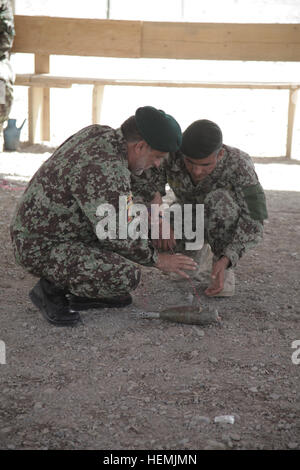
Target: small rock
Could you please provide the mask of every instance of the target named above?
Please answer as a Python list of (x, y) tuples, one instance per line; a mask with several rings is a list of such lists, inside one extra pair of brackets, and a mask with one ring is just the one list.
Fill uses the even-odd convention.
[(199, 355), (199, 351), (197, 350), (193, 350), (190, 354), (191, 357), (194, 358), (192, 357), (197, 357)]
[(274, 400), (278, 400), (280, 397), (280, 395), (274, 393), (270, 395), (270, 398)]
[(14, 450), (16, 448), (15, 445), (9, 444), (8, 446), (7, 444), (7, 449), (12, 450)]
[(34, 409), (37, 410), (42, 409), (43, 405), (42, 403), (38, 402), (37, 401), (34, 405)]
[(214, 418), (214, 422), (216, 423), (223, 424), (234, 424), (234, 422), (235, 420), (233, 415), (220, 415), (222, 416), (217, 416)]
[(186, 445), (189, 441), (189, 439), (185, 438), (179, 441), (180, 446), (181, 445)]
[(235, 441), (239, 441), (241, 440), (241, 436), (238, 434), (230, 434), (230, 436), (231, 440)]
[(209, 357), (208, 359), (211, 363), (215, 364), (218, 363), (218, 359), (214, 357)]
[(12, 431), (12, 427), (4, 427), (6, 428), (1, 428), (0, 431), (1, 434), (7, 434), (11, 432)]
[(204, 337), (205, 334), (204, 331), (196, 327), (194, 327), (194, 330), (199, 337)]
[(210, 422), (210, 418), (205, 416), (197, 416), (195, 417), (198, 423), (209, 424)]
[(298, 448), (298, 443), (294, 442), (289, 442), (291, 443), (287, 443), (289, 444), (287, 445), (289, 449), (294, 449)]
[(226, 446), (222, 443), (214, 440), (208, 440), (205, 445), (204, 448), (204, 450), (226, 450)]
[(257, 387), (250, 387), (249, 390), (250, 391), (253, 393), (257, 393), (258, 391)]
[(199, 416), (195, 415), (191, 420), (190, 425), (191, 427), (195, 427), (209, 424), (211, 420), (210, 419), (209, 417), (203, 416)]

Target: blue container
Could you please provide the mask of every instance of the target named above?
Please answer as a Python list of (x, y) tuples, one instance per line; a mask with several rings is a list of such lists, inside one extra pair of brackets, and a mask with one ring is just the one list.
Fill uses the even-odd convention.
[(19, 144), (21, 131), (26, 119), (23, 121), (22, 125), (18, 128), (17, 129), (16, 123), (16, 119), (8, 119), (7, 126), (3, 131), (4, 141), (4, 149), (7, 150), (16, 150)]

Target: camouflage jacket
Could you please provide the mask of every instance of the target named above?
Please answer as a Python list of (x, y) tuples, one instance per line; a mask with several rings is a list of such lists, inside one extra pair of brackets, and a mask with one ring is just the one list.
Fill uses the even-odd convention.
[(263, 220), (267, 218), (267, 212), (264, 192), (259, 182), (250, 156), (238, 149), (224, 145), (224, 155), (211, 174), (194, 186), (184, 163), (183, 154), (179, 151), (170, 155), (159, 169), (152, 168), (139, 177), (132, 177), (132, 188), (135, 196), (140, 196), (145, 202), (151, 200), (157, 190), (162, 196), (166, 194), (166, 183), (172, 189), (179, 203), (202, 204), (207, 194), (221, 188), (229, 190), (240, 208), (240, 216), (236, 227), (235, 236), (227, 247), (224, 253), (231, 261), (232, 265), (236, 264), (243, 252), (260, 241), (263, 233)]
[(14, 26), (14, 19), (10, 0), (0, 0), (0, 60), (7, 58), (12, 47), (14, 37), (15, 33)]
[(66, 241), (81, 241), (87, 244), (99, 243), (99, 247), (116, 252), (135, 262), (146, 265), (153, 265), (157, 259), (157, 253), (149, 244), (147, 239), (111, 239), (98, 240), (96, 228), (100, 219), (96, 214), (97, 209), (100, 204), (112, 204), (118, 215), (119, 201), (119, 196), (126, 196), (126, 201), (130, 203), (132, 196), (131, 191), (130, 172), (128, 168), (127, 151), (127, 145), (120, 129), (115, 130), (107, 126), (92, 125), (83, 129), (66, 140), (40, 168), (30, 181), (22, 197), (11, 224), (11, 233), (17, 261), (21, 262), (26, 256), (26, 252), (35, 253), (39, 256), (50, 251), (53, 246)]

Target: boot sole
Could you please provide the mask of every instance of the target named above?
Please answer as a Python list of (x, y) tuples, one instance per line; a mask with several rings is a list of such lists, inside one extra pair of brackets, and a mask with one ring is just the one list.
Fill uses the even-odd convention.
[(50, 323), (57, 326), (74, 326), (80, 322), (80, 317), (79, 319), (63, 320), (54, 320), (50, 318), (49, 317), (43, 303), (42, 299), (32, 290), (29, 293), (29, 297), (34, 305), (40, 310), (44, 318)]
[(131, 299), (127, 302), (112, 304), (98, 302), (98, 303), (94, 302), (86, 304), (86, 303), (82, 304), (78, 302), (79, 303), (74, 303), (70, 302), (70, 310), (75, 311), (83, 311), (91, 309), (115, 308), (120, 308), (125, 307), (131, 304), (132, 303), (132, 299)]

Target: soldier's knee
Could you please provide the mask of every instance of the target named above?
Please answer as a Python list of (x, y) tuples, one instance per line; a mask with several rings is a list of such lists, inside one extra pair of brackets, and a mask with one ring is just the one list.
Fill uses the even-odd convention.
[(128, 291), (131, 291), (136, 289), (140, 281), (141, 275), (141, 271), (139, 267), (135, 265), (132, 265), (130, 269), (126, 273), (126, 280), (125, 282), (127, 286)]

